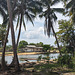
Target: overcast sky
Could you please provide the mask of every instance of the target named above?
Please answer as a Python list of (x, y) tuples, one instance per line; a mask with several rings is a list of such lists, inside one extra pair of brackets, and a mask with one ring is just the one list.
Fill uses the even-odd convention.
[[(29, 43), (34, 43), (43, 42), (44, 44), (48, 44), (56, 46), (54, 45), (55, 39), (52, 35), (49, 39), (48, 36), (47, 37), (44, 33), (44, 18), (40, 19), (38, 18), (40, 17), (37, 17), (34, 22), (34, 25), (36, 26), (34, 26), (29, 22), (26, 23), (26, 30), (25, 32), (24, 27), (22, 27), (21, 36), (20, 37), (20, 41), (23, 40), (27, 41)], [(58, 18), (58, 20), (56, 21), (63, 19), (67, 19), (69, 18), (62, 15), (63, 14), (56, 13), (56, 14)], [(56, 22), (54, 26), (55, 31), (57, 32), (58, 31), (58, 27), (59, 27), (58, 23)], [(58, 7), (59, 9), (59, 7), (63, 8), (63, 4), (61, 3), (58, 4), (52, 7)], [(11, 44), (11, 36), (9, 33), (9, 40), (8, 45)], [(15, 34), (17, 35), (15, 35), (17, 38), (18, 31), (15, 30)], [(2, 22), (2, 18), (0, 21), (0, 25)]]

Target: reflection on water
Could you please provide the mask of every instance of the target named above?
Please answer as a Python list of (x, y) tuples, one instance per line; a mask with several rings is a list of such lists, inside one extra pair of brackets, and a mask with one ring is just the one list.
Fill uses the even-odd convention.
[[(19, 55), (18, 57), (19, 59), (22, 58), (36, 58), (36, 59), (41, 55), (43, 56), (41, 57), (45, 57), (47, 55), (42, 54), (37, 54), (35, 55)], [(59, 53), (53, 53), (49, 54), (50, 59), (57, 59), (59, 55)], [(5, 59), (7, 62), (7, 64), (10, 64), (12, 61), (13, 56), (6, 56)], [(26, 61), (23, 61), (19, 60), (19, 64), (20, 63), (25, 63)], [(29, 60), (27, 61), (33, 62), (38, 61), (36, 60)], [(1, 61), (1, 56), (0, 59)]]

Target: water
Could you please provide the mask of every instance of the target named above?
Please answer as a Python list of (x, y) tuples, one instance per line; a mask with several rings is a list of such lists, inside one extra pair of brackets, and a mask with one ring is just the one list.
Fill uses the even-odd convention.
[[(32, 58), (35, 59), (33, 58), (37, 59), (40, 55), (42, 55), (42, 57), (45, 57), (47, 55), (42, 54), (37, 54), (35, 55), (19, 55), (18, 57), (19, 59), (19, 63), (25, 63), (27, 61), (21, 61), (20, 58)], [(50, 59), (57, 59), (59, 55), (59, 53), (53, 53), (49, 54)], [(12, 62), (13, 56), (6, 56), (5, 59), (8, 65), (9, 64)], [(30, 62), (36, 62), (38, 60), (27, 60)], [(1, 61), (1, 56), (0, 59)]]

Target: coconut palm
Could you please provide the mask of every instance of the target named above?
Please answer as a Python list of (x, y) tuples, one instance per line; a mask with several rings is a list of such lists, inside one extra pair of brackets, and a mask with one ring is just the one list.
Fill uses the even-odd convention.
[[(9, 34), (9, 28), (10, 28), (10, 24), (9, 24), (9, 17), (8, 14), (6, 14), (5, 15), (3, 14), (3, 25), (5, 25), (6, 26), (6, 30), (8, 31), (6, 32), (5, 40), (4, 40), (4, 44), (3, 44), (3, 51), (2, 51), (2, 70), (5, 70), (7, 67), (6, 67), (6, 63), (5, 63), (5, 49), (6, 49), (6, 42), (7, 42), (8, 34)], [(6, 0), (2, 0), (2, 3), (0, 3), (2, 5), (0, 5), (2, 7), (2, 10), (6, 10), (4, 11), (5, 14), (7, 12), (7, 3), (6, 3)], [(14, 1), (14, 3), (13, 3), (13, 9), (14, 9), (15, 3), (16, 0)], [(10, 0), (13, 1), (13, 0)], [(1, 0), (0, 1), (1, 2)], [(2, 6), (3, 6), (3, 7)], [(3, 13), (3, 12), (2, 12)]]
[[(21, 33), (22, 22), (24, 27), (26, 31), (26, 24), (25, 24), (25, 19), (27, 19), (27, 21), (30, 21), (34, 25), (33, 21), (36, 15), (36, 13), (40, 13), (42, 11), (42, 9), (40, 5), (41, 5), (40, 2), (37, 1), (35, 0), (35, 1), (34, 0), (19, 0), (17, 1), (15, 9), (13, 14), (14, 14), (14, 16), (17, 16), (18, 18), (17, 18), (17, 25), (16, 25), (16, 30), (18, 26), (19, 26), (19, 33), (18, 33), (17, 43), (16, 46), (18, 46), (18, 42), (19, 42), (20, 34)], [(11, 63), (12, 66), (14, 60), (14, 57), (12, 63)], [(38, 7), (37, 7), (38, 6)], [(36, 9), (37, 9), (37, 10)], [(20, 25), (20, 26), (19, 25)]]
[[(25, 4), (22, 6), (22, 4), (23, 2), (21, 2), (21, 4), (19, 4), (17, 3), (18, 4), (18, 8), (16, 9), (15, 10), (13, 9), (15, 11), (13, 12), (13, 16), (17, 10), (20, 12), (17, 13), (18, 15), (22, 15), (18, 17), (18, 21), (20, 17), (22, 18), (20, 20), (19, 36), (18, 36), (18, 41), (19, 41), (20, 31), (21, 31), (21, 25), (22, 25), (22, 21), (25, 28), (24, 18), (23, 18), (26, 13), (26, 17), (27, 17), (27, 19), (29, 19), (32, 23), (33, 24), (33, 21), (32, 18), (34, 18), (36, 16), (32, 14), (29, 14), (30, 13), (25, 10), (24, 6), (25, 6)], [(2, 53), (2, 65), (4, 70), (5, 69), (5, 66), (7, 65), (5, 64), (5, 47), (6, 47), (6, 40), (7, 40), (8, 34), (9, 32), (10, 25), (8, 25), (8, 29), (7, 30), (8, 32), (7, 31), (6, 38), (5, 38), (4, 47), (3, 47), (4, 49), (3, 49), (3, 53)], [(34, 1), (30, 1), (30, 3), (28, 5), (31, 5), (33, 8), (29, 8), (29, 9), (31, 9), (31, 10), (35, 10), (35, 11), (32, 12), (36, 14), (36, 10), (35, 9), (36, 9), (37, 6), (35, 6), (35, 8), (34, 8), (34, 5), (32, 4)], [(16, 60), (17, 57), (17, 55), (15, 55), (15, 53), (16, 51), (14, 51), (14, 58), (13, 58), (13, 62), (12, 63), (14, 64), (15, 63), (15, 60)], [(16, 5), (16, 0), (14, 1), (14, 3), (13, 3), (13, 0), (10, 2), (13, 3), (13, 8), (15, 8), (15, 5)], [(14, 44), (13, 48), (15, 50), (15, 48), (14, 48), (16, 46), (17, 49), (17, 47), (16, 44)], [(23, 1), (23, 0), (19, 0), (19, 1)], [(29, 11), (27, 6), (27, 10)], [(36, 3), (39, 3), (36, 1)], [(37, 10), (39, 9), (39, 6)], [(13, 39), (15, 39), (14, 37)], [(4, 64), (6, 65), (4, 66)], [(18, 25), (18, 22), (17, 25)], [(16, 59), (15, 56), (16, 56)], [(21, 8), (23, 8), (21, 9)], [(23, 13), (25, 13), (23, 14)], [(25, 0), (24, 0), (25, 1)], [(28, 3), (28, 2), (27, 2)], [(34, 3), (35, 4), (35, 3)], [(20, 7), (20, 8), (19, 8)], [(25, 12), (24, 12), (25, 11)], [(39, 12), (39, 11), (38, 11)], [(12, 14), (12, 13), (11, 14)], [(11, 17), (12, 18), (12, 17)], [(22, 20), (23, 20), (23, 21)], [(12, 31), (11, 31), (12, 32)], [(16, 53), (17, 54), (17, 53)], [(17, 59), (18, 60), (18, 59)], [(18, 62), (17, 63), (18, 63)]]
[(60, 12), (60, 13), (64, 10), (60, 8), (51, 8), (51, 6), (59, 2), (61, 0), (53, 0), (55, 1), (49, 0), (41, 0), (41, 1), (43, 4), (42, 3), (43, 7), (47, 10), (43, 11), (43, 13), (39, 16), (42, 17), (44, 16), (45, 18), (45, 22), (44, 27), (45, 35), (47, 32), (47, 34), (50, 38), (51, 32), (52, 31), (54, 36), (55, 36), (58, 48), (60, 52), (60, 56), (61, 54), (61, 53), (58, 40), (57, 41), (56, 33), (55, 33), (53, 25), (56, 20), (57, 20), (57, 16), (56, 16), (55, 12)]
[[(42, 10), (41, 6), (40, 6), (41, 4), (39, 3), (40, 2), (35, 0), (35, 1), (34, 0), (18, 0), (14, 14), (16, 13), (18, 15), (18, 19), (17, 19), (17, 26), (16, 26), (16, 30), (18, 26), (19, 26), (19, 33), (18, 33), (18, 38), (17, 38), (17, 46), (19, 41), (19, 38), (20, 38), (21, 28), (23, 23), (23, 25), (26, 31), (26, 23), (25, 23), (25, 19), (27, 19), (27, 21), (30, 21), (34, 25), (33, 21), (36, 16), (36, 14), (37, 12), (41, 12)], [(36, 9), (38, 9), (36, 10)], [(19, 2), (19, 3), (18, 2)], [(16, 12), (17, 12), (17, 13)], [(20, 26), (19, 25), (20, 25)]]
[(13, 16), (11, 4), (10, 0), (7, 0), (7, 5), (8, 9), (9, 17), (10, 26), (11, 30), (12, 42), (14, 54), (14, 62), (15, 70), (19, 70), (20, 69), (19, 64), (18, 58), (17, 55), (17, 49), (15, 40), (15, 36), (13, 23), (13, 17), (11, 16)]

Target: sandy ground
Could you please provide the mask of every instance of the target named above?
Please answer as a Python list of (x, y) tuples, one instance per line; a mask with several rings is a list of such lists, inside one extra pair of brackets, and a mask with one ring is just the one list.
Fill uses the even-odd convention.
[[(44, 52), (25, 52), (23, 53), (18, 53), (18, 55), (30, 55), (39, 54), (46, 53)], [(6, 52), (5, 55), (8, 56), (13, 56), (13, 52)], [(59, 51), (57, 50), (55, 51), (50, 51), (50, 53), (59, 53)], [(0, 57), (2, 54), (2, 52), (0, 52)]]
[[(31, 55), (38, 54), (42, 54), (44, 52), (26, 52), (24, 53), (18, 53), (18, 55)], [(13, 56), (13, 52), (6, 52), (6, 54), (4, 55), (9, 56)], [(0, 57), (2, 55), (1, 51), (0, 53)]]

